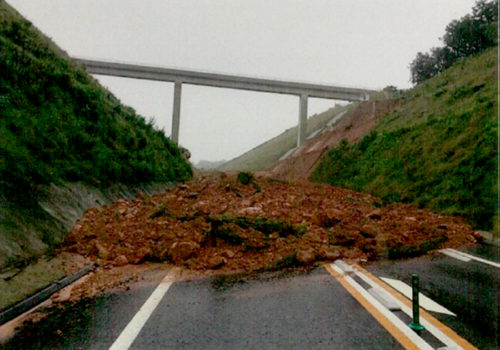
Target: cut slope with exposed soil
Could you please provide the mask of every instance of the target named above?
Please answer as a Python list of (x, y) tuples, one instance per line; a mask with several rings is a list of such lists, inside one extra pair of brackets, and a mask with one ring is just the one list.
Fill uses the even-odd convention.
[(375, 101), (375, 111), (372, 102), (364, 102), (354, 109), (332, 126), (326, 128), (318, 135), (306, 141), (303, 146), (298, 149), (287, 158), (280, 161), (261, 174), (292, 181), (303, 180), (307, 180), (314, 169), (325, 152), (334, 147), (343, 139), (353, 142), (358, 140), (370, 132), (378, 118), (388, 111), (394, 108), (395, 102), (388, 100), (383, 101)]

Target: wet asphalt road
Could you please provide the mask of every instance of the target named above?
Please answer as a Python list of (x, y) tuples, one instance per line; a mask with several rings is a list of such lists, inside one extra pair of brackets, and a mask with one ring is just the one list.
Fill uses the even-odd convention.
[[(366, 268), (376, 275), (401, 280), (411, 286), (411, 273), (419, 274), (420, 280), (421, 292), (458, 315), (455, 317), (433, 313), (439, 320), (481, 349), (498, 349), (498, 335), (500, 273), (500, 269), (476, 261), (463, 262), (435, 252), (433, 254), (413, 259), (406, 260), (378, 262)], [(480, 245), (476, 244), (460, 248), (461, 251), (496, 262), (500, 262), (499, 247), (488, 245)]]
[(310, 273), (282, 278), (271, 278), (232, 283), (213, 281), (204, 281), (193, 283), (180, 283), (173, 286), (151, 317), (144, 329), (134, 343), (132, 349), (258, 349), (327, 349), (401, 349), (400, 345), (323, 269), (318, 269)]
[[(346, 290), (322, 267), (307, 273), (294, 273), (284, 277), (276, 273), (254, 278), (246, 278), (234, 280), (211, 278), (190, 282), (175, 283), (168, 291), (133, 343), (131, 349), (344, 349), (403, 349), (397, 342)], [(47, 319), (17, 337), (5, 349), (108, 349), (152, 291), (154, 287), (130, 289), (130, 291), (69, 308), (63, 312)], [(56, 333), (57, 329), (62, 331), (61, 336)]]
[[(273, 273), (247, 277), (208, 278), (187, 282), (177, 282), (172, 285), (133, 343), (131, 349), (302, 349), (402, 349), (392, 337), (323, 267), (309, 272)], [(420, 274), (422, 292), (457, 314), (456, 318), (433, 313), (439, 319), (475, 345), (485, 349), (495, 349), (497, 338), (499, 269), (475, 262), (465, 263), (437, 253), (411, 260), (380, 262), (366, 268), (378, 276), (397, 278), (409, 284), (411, 272)], [(84, 301), (60, 311), (56, 311), (46, 319), (27, 327), (6, 345), (4, 349), (108, 349), (157, 286), (151, 285), (135, 285), (128, 291)], [(492, 260), (498, 260), (497, 247), (476, 246), (461, 249)]]

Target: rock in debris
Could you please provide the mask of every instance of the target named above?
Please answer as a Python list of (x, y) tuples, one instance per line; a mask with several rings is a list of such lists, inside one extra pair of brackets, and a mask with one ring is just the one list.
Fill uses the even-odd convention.
[(229, 250), (226, 250), (221, 254), (225, 257), (229, 259), (232, 259), (235, 255), (235, 253), (231, 250), (227, 249)]
[(322, 248), (319, 253), (322, 259), (328, 260), (332, 261), (338, 259), (342, 257), (341, 252), (340, 254), (339, 250), (332, 248)]
[(321, 227), (328, 228), (333, 226), (341, 221), (342, 214), (343, 213), (338, 210), (334, 209), (328, 209), (324, 211), (317, 211), (312, 215), (311, 219), (312, 223), (317, 225)]
[(207, 266), (208, 269), (217, 269), (225, 265), (227, 261), (224, 257), (220, 256), (214, 256), (209, 259)]
[(119, 255), (114, 261), (114, 265), (117, 266), (123, 266), (128, 264), (128, 259), (123, 255)]
[(194, 242), (174, 242), (168, 251), (168, 255), (172, 261), (177, 264), (185, 261), (194, 254), (200, 249), (200, 245)]
[(316, 258), (316, 254), (313, 248), (305, 248), (305, 249), (301, 249), (297, 251), (296, 257), (298, 261), (304, 264), (310, 264), (314, 262)]
[(366, 224), (361, 227), (360, 234), (365, 238), (374, 238), (377, 234), (377, 230), (375, 226), (368, 224)]
[(142, 247), (138, 249), (134, 251), (133, 250), (132, 256), (129, 256), (129, 262), (133, 264), (138, 264), (142, 262), (147, 258), (152, 256), (152, 250), (146, 247)]
[(381, 218), (381, 210), (379, 209), (375, 209), (366, 216), (368, 218), (374, 220), (380, 220)]
[(97, 242), (95, 246), (97, 250), (97, 256), (102, 259), (105, 260), (106, 260), (109, 258), (110, 254), (108, 250), (102, 245), (98, 242)]

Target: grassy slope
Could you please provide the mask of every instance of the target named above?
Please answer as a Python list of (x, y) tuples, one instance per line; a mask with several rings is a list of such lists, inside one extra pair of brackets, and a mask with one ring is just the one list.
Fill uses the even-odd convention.
[(497, 48), (493, 48), (478, 56), (461, 61), (448, 70), (407, 92), (400, 101), (400, 105), (382, 118), (371, 133), (355, 144), (344, 142), (326, 154), (311, 177), (312, 180), (372, 193), (388, 200), (411, 202), (448, 214), (456, 214), (471, 218), (471, 223), (478, 228), (491, 229), (496, 210), (497, 196), (497, 109), (498, 69)]
[(76, 199), (67, 205), (66, 213), (74, 214), (84, 211), (92, 201), (93, 192), (107, 194), (117, 184), (125, 184), (130, 190), (141, 189), (151, 182), (162, 183), (181, 181), (190, 177), (192, 173), (190, 166), (181, 156), (180, 150), (164, 134), (129, 108), (124, 106), (109, 92), (102, 87), (49, 39), (43, 35), (4, 1), (0, 1), (0, 269), (8, 263), (22, 263), (45, 251), (59, 241), (67, 228), (42, 203), (55, 196), (50, 192), (54, 184), (62, 188), (68, 184), (84, 183), (90, 189), (75, 192)]
[[(276, 162), (289, 150), (297, 146), (297, 126), (287, 130), (281, 134), (260, 145), (238, 157), (231, 160), (219, 167), (218, 169), (225, 171), (229, 170), (252, 171), (264, 170)], [(314, 116), (308, 119), (307, 135), (324, 126), (336, 115), (347, 109), (353, 108), (353, 104), (346, 106), (337, 106), (322, 113)]]
[(157, 130), (131, 109), (123, 106), (117, 99), (104, 89), (80, 67), (69, 61), (59, 49), (4, 2), (0, 2), (0, 123), (0, 192), (9, 197), (22, 197), (23, 202), (40, 184), (57, 183), (64, 181), (82, 181), (100, 186), (118, 183), (134, 184), (141, 182), (182, 180), (191, 176), (191, 168), (180, 156), (179, 150), (161, 131)]

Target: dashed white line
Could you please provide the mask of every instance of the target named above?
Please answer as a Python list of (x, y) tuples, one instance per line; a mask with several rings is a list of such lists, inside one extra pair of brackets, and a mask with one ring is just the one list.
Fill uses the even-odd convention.
[(472, 260), (471, 259), (467, 257), (457, 254), (448, 248), (444, 249), (438, 251), (443, 254), (453, 258), (464, 262), (468, 262)]
[(108, 350), (128, 350), (143, 327), (174, 281), (174, 273), (171, 269), (140, 309), (135, 315), (119, 336)]
[(479, 262), (493, 266), (497, 268), (500, 268), (500, 264), (489, 260), (485, 259), (466, 253), (453, 249), (449, 248), (446, 250), (462, 257), (478, 261)]

